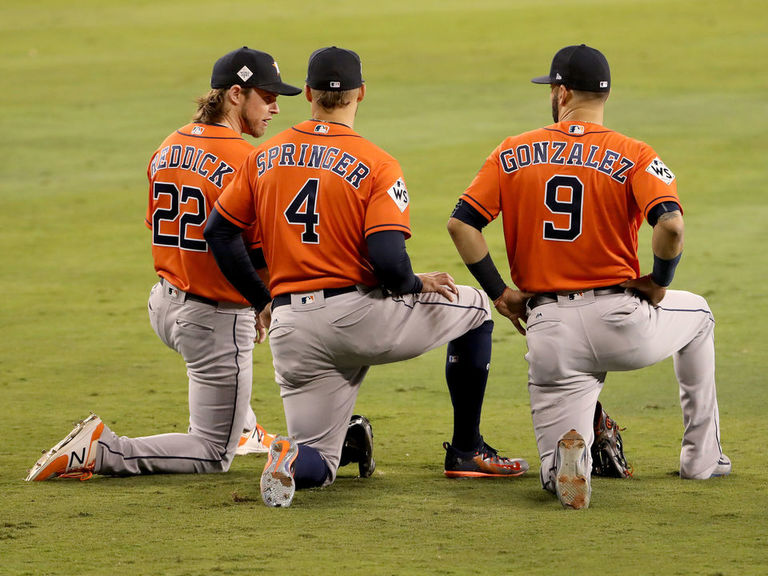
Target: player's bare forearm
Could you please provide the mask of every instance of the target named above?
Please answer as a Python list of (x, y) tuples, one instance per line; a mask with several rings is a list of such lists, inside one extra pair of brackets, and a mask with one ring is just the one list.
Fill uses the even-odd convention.
[(666, 294), (667, 286), (672, 280), (674, 271), (683, 249), (684, 223), (680, 211), (672, 211), (661, 214), (653, 229), (652, 246), (654, 257), (654, 275), (658, 270), (662, 272), (660, 277), (655, 277), (651, 274), (625, 282), (621, 285), (631, 289), (654, 306), (658, 305), (663, 299)]
[(676, 257), (683, 251), (684, 223), (682, 215), (679, 211), (672, 211), (661, 215), (653, 229), (652, 242), (653, 253), (660, 258), (667, 259), (671, 259)]
[(465, 264), (472, 264), (481, 260), (489, 252), (487, 244), (481, 231), (456, 218), (451, 217), (448, 222), (447, 227), (449, 233), (462, 259)]
[(450, 301), (454, 301), (454, 295), (458, 295), (458, 289), (453, 278), (448, 273), (442, 272), (432, 272), (428, 273), (415, 274), (422, 281), (422, 293), (436, 292), (440, 294)]

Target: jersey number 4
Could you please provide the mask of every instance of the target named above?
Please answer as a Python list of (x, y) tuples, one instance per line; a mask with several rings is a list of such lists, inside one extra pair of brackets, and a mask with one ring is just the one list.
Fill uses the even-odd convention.
[[(183, 250), (206, 252), (208, 248), (205, 240), (188, 237), (188, 227), (201, 227), (206, 221), (206, 199), (201, 189), (189, 186), (182, 186), (180, 194), (177, 185), (170, 183), (156, 182), (153, 186), (153, 198), (155, 202), (165, 195), (170, 199), (168, 208), (155, 207), (152, 217), (153, 245), (177, 247)], [(169, 222), (168, 228), (172, 230), (178, 229), (178, 233), (161, 233), (162, 222)]]
[(320, 217), (317, 211), (317, 198), (319, 187), (319, 180), (315, 178), (309, 178), (292, 200), (284, 213), (286, 219), (290, 224), (302, 227), (301, 239), (302, 243), (311, 244), (319, 244), (319, 236), (316, 230)]
[[(545, 196), (545, 204), (552, 214), (563, 214), (569, 217), (568, 227), (557, 227), (554, 221), (544, 221), (543, 232), (543, 239), (557, 241), (573, 241), (581, 235), (582, 229), (583, 196), (584, 188), (583, 183), (575, 176), (556, 175), (546, 183)], [(564, 194), (560, 193), (561, 190), (570, 191), (570, 198), (566, 200), (561, 199)]]

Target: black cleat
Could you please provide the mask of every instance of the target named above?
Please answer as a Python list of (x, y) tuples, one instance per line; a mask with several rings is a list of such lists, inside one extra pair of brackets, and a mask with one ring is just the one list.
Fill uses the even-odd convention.
[(371, 476), (375, 470), (376, 465), (373, 456), (373, 434), (371, 425), (369, 421), (366, 417), (358, 415), (353, 415), (350, 420), (341, 455), (340, 466), (344, 466), (350, 463), (357, 462), (359, 467), (359, 474), (361, 478), (366, 478)]

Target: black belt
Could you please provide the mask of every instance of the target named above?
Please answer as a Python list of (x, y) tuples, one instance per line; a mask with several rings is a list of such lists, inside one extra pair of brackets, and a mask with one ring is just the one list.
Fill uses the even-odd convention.
[(218, 306), (220, 302), (188, 292), (186, 294), (186, 300), (190, 300), (214, 306)]
[(172, 284), (167, 280), (161, 277), (161, 282), (163, 285), (164, 289), (171, 290), (177, 290), (186, 294), (186, 300), (190, 300), (214, 306), (218, 306), (219, 302), (211, 299), (188, 292), (181, 291)]
[[(544, 304), (554, 303), (558, 301), (558, 293), (552, 292), (546, 293), (539, 293), (529, 299), (527, 305), (531, 310)], [(623, 293), (625, 292), (625, 288), (618, 286), (603, 287), (591, 289), (595, 296)], [(578, 294), (579, 291), (560, 294), (567, 296), (571, 294)], [(590, 290), (585, 290), (582, 292), (586, 292)]]
[[(322, 291), (325, 299), (339, 295), (357, 291), (357, 287), (353, 285), (345, 287), (324, 289)], [(291, 300), (291, 293), (286, 294), (282, 294), (275, 296), (272, 302), (272, 309), (285, 305), (290, 304)]]

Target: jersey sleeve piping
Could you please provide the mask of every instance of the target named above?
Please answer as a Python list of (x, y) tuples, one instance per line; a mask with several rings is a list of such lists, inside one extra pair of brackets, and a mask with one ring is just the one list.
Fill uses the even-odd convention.
[(222, 206), (218, 200), (217, 200), (214, 205), (219, 213), (233, 224), (241, 228), (246, 228), (251, 224), (242, 221), (230, 213)]
[(370, 227), (364, 231), (364, 235), (367, 236), (374, 232), (382, 230), (400, 230), (404, 231), (410, 236), (411, 232), (409, 227), (404, 225), (398, 224), (382, 224)]
[(650, 209), (657, 204), (664, 201), (673, 201), (680, 206), (680, 201), (676, 196), (670, 195), (666, 195), (664, 196), (660, 196), (655, 198), (648, 203), (645, 207), (643, 211), (645, 217), (647, 218), (648, 213)]
[(465, 192), (462, 196), (470, 200), (475, 207), (478, 208), (487, 215), (487, 218), (489, 222), (493, 221), (494, 219), (493, 215), (477, 200), (470, 195)]

